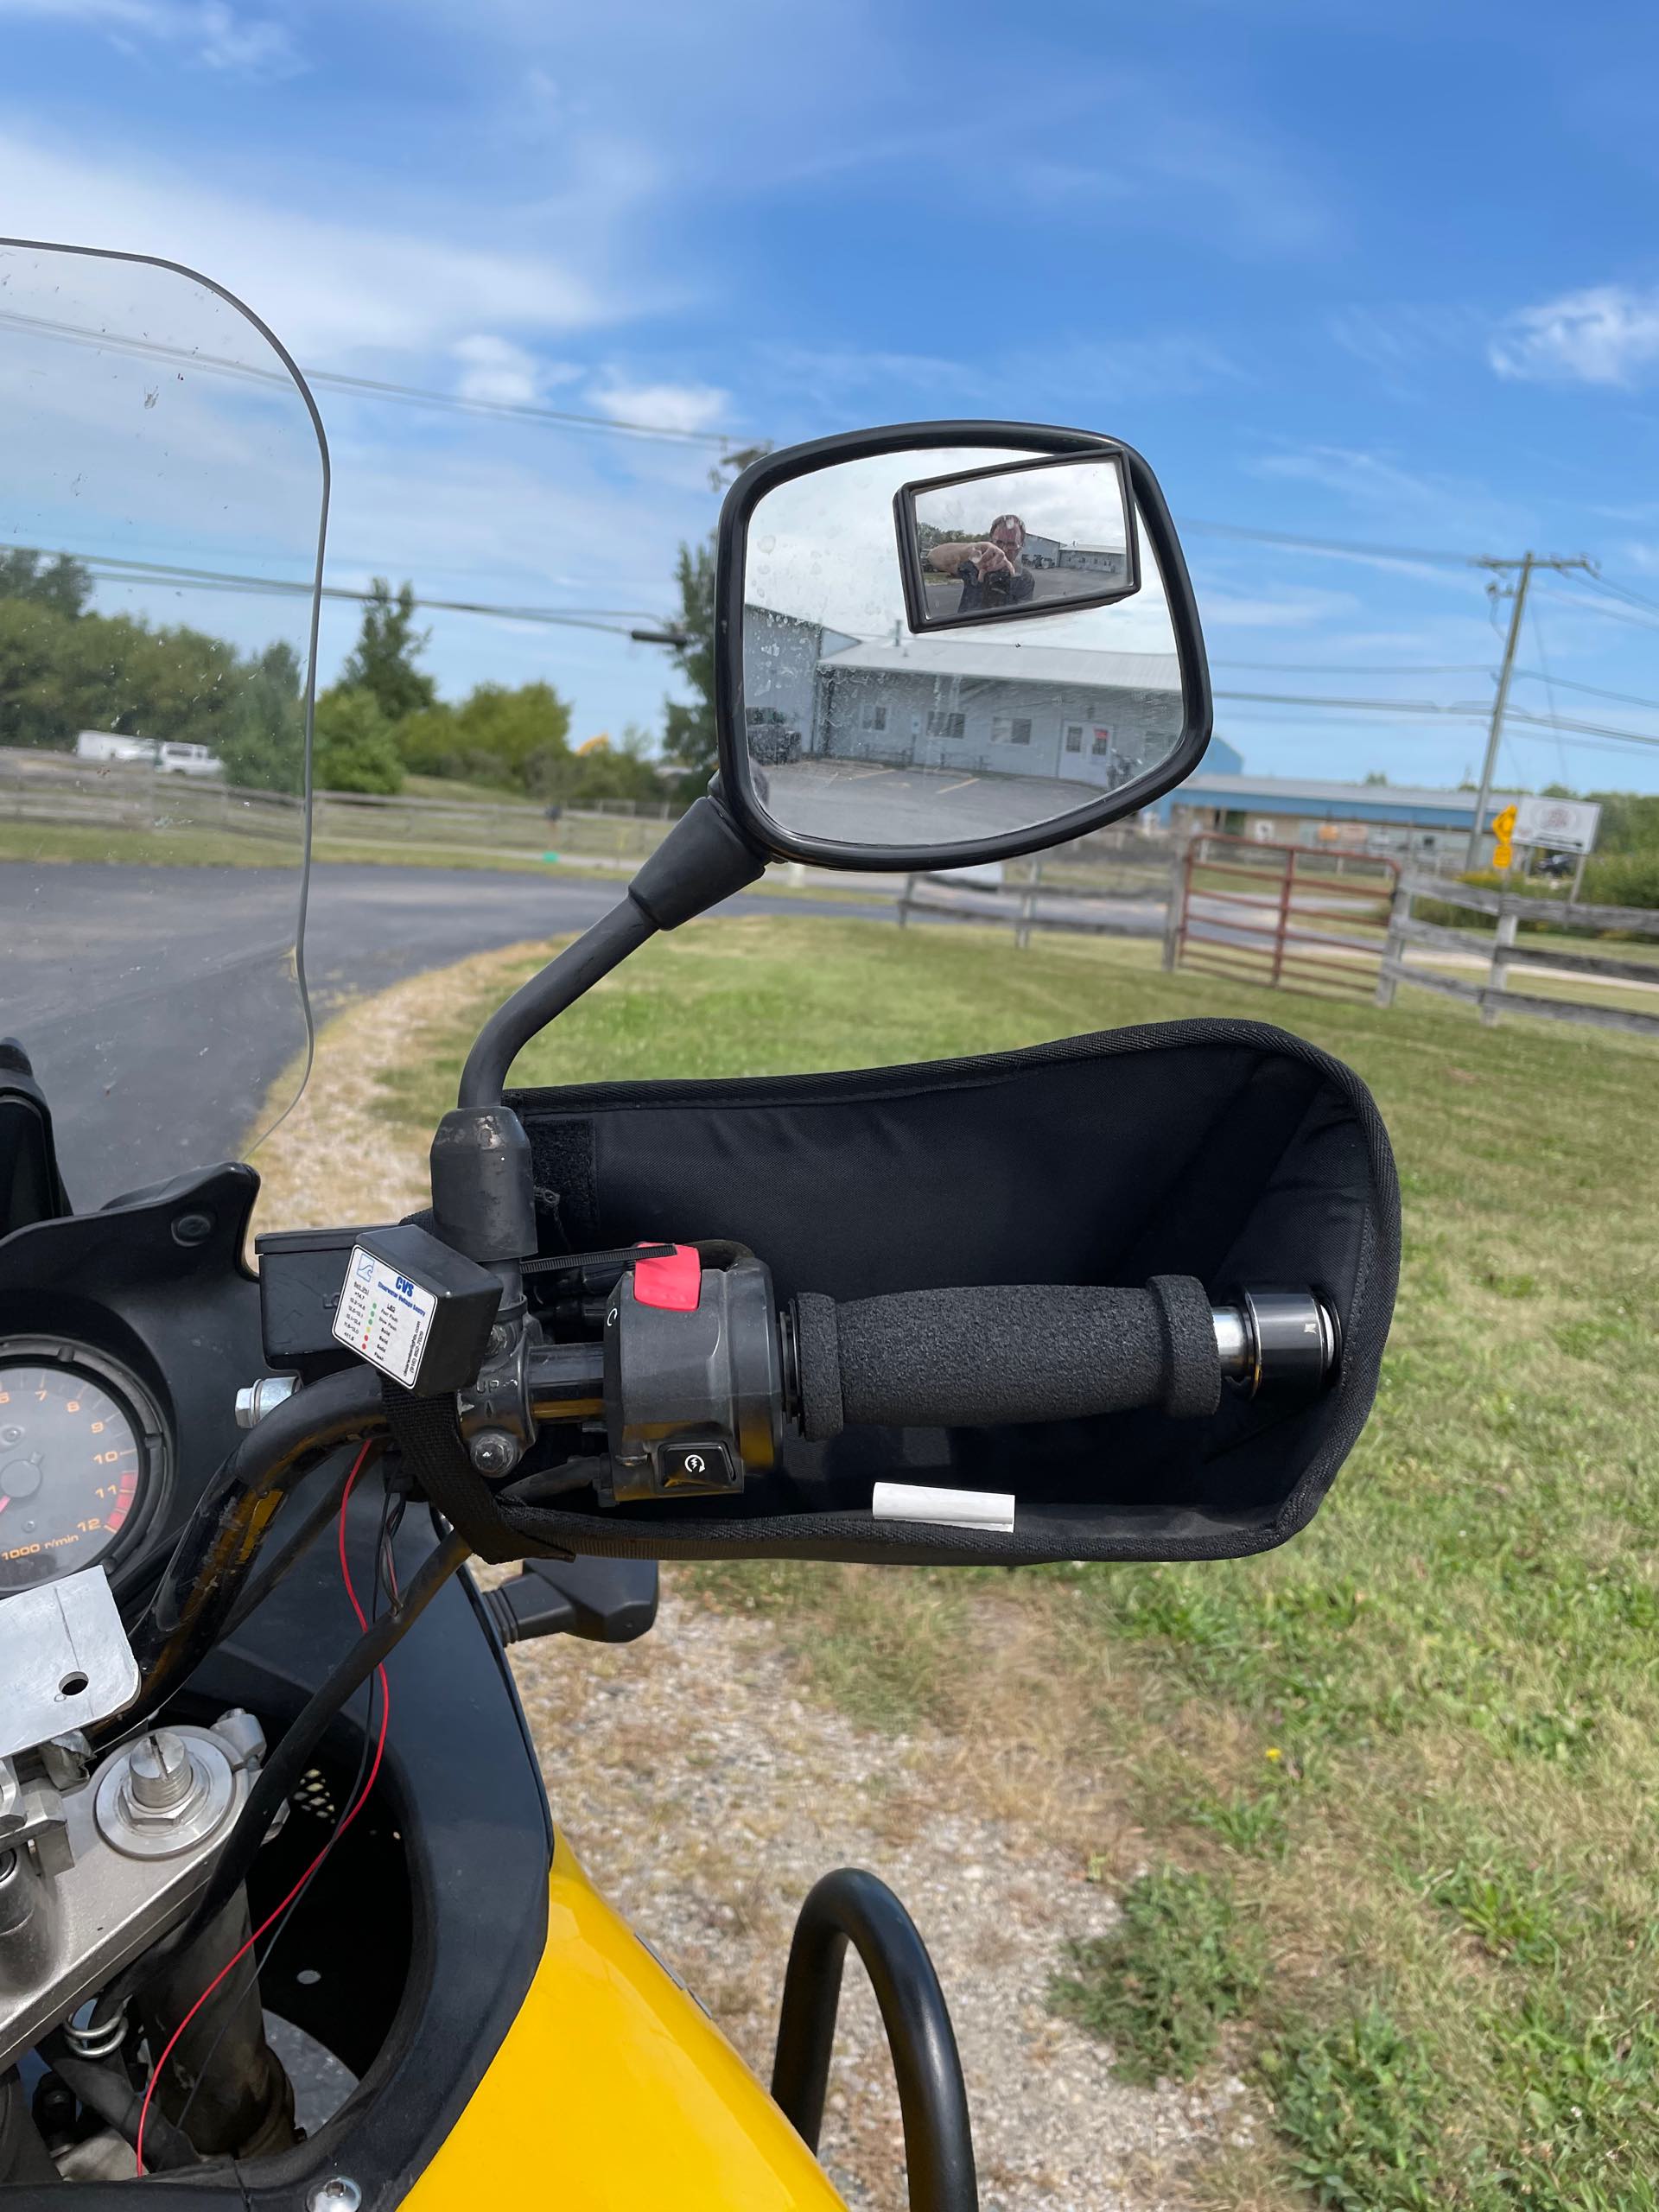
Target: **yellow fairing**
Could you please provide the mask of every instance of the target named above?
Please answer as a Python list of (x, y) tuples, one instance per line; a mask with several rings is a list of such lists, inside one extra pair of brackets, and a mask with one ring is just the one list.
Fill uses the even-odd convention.
[(676, 1984), (592, 1888), (563, 1836), (556, 1842), (544, 1956), (515, 2023), (442, 2148), (404, 2202), (416, 2212), (475, 2212), (485, 2203), (515, 2212), (844, 2212), (843, 2201), (766, 2092), (699, 2006)]

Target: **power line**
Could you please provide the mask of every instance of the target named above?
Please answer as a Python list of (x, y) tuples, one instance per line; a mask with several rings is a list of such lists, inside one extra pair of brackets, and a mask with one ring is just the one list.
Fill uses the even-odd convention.
[(1216, 689), (1215, 698), (1232, 702), (1327, 709), (1447, 716), (1484, 721), (1487, 710), (1478, 705), (1408, 700), (1356, 699), (1335, 696), (1270, 693)]
[[(742, 442), (731, 434), (547, 408), (533, 403), (487, 400), (325, 370), (303, 370), (309, 383), (479, 416), (531, 420), (556, 427), (584, 429), (726, 449)], [(117, 340), (78, 326), (9, 310), (0, 312), (0, 326), (33, 330), (96, 352), (118, 352), (137, 358), (182, 365), (291, 391), (294, 385), (288, 372), (132, 336)]]
[(1563, 592), (1547, 591), (1546, 595), (1556, 605), (1573, 607), (1577, 612), (1619, 622), (1647, 632), (1659, 629), (1659, 617), (1648, 617), (1627, 607), (1614, 603), (1597, 604)]
[(537, 404), (480, 399), (391, 382), (324, 371), (305, 370), (308, 381), (316, 385), (480, 416), (530, 420), (562, 428), (595, 429), (651, 439), (717, 448), (721, 453), (743, 442), (733, 434), (693, 429), (548, 408)]
[(1589, 574), (1584, 580), (1588, 587), (1620, 598), (1637, 607), (1659, 613), (1659, 601), (1602, 575), (1598, 569)]
[(1182, 531), (1222, 536), (1249, 542), (1281, 545), (1302, 550), (1358, 557), (1465, 566), (1478, 565), (1478, 556), (1445, 550), (1404, 547), (1303, 536), (1185, 517), (1179, 523)]
[[(1362, 700), (1325, 696), (1244, 692), (1217, 689), (1214, 695), (1217, 701), (1383, 715), (1390, 717), (1410, 716), (1485, 723), (1489, 711), (1477, 703), (1440, 702), (1417, 701)], [(1593, 736), (1620, 744), (1659, 747), (1659, 734), (1642, 733), (1554, 715), (1540, 715), (1512, 706), (1507, 709), (1508, 719), (1534, 728)]]
[(1347, 675), (1405, 675), (1463, 673), (1491, 674), (1491, 663), (1423, 664), (1399, 663), (1382, 664), (1258, 663), (1225, 657), (1212, 660), (1212, 665), (1248, 671), (1285, 673), (1332, 673)]
[[(1629, 703), (1659, 710), (1659, 700), (1639, 695), (1633, 695), (1567, 678), (1552, 671), (1536, 671), (1517, 668), (1515, 672), (1517, 677), (1541, 681), (1558, 689), (1566, 689), (1623, 703)], [(1542, 641), (1540, 638), (1541, 658)]]
[[(60, 556), (80, 562), (95, 581), (131, 583), (140, 582), (170, 583), (184, 588), (231, 591), (247, 594), (309, 599), (313, 588), (311, 582), (245, 575), (116, 556)], [(660, 619), (652, 610), (641, 608), (559, 608), (492, 602), (475, 602), (416, 595), (413, 604), (424, 609), (470, 613), (538, 624), (594, 629), (626, 636), (630, 621)], [(341, 586), (323, 585), (323, 598), (369, 604), (376, 595), (371, 591)]]

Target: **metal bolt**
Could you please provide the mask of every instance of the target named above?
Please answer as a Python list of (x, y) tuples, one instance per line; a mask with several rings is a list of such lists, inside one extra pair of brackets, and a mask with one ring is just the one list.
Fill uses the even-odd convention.
[(188, 1211), (176, 1217), (172, 1225), (171, 1233), (175, 1242), (186, 1247), (201, 1244), (211, 1236), (214, 1225), (213, 1214), (204, 1211)]
[(311, 2190), (306, 2201), (308, 2212), (358, 2212), (363, 2200), (361, 2190), (354, 2181), (346, 2176), (334, 2176), (321, 2183)]
[(519, 1446), (512, 1437), (505, 1431), (485, 1429), (472, 1437), (469, 1448), (473, 1465), (481, 1475), (499, 1476), (510, 1472), (520, 1456)]
[(239, 1427), (250, 1429), (290, 1397), (298, 1388), (298, 1377), (289, 1375), (263, 1376), (253, 1383), (238, 1390), (235, 1400), (235, 1418)]
[(128, 1764), (128, 1790), (134, 1803), (149, 1812), (170, 1812), (190, 1796), (197, 1779), (188, 1747), (177, 1735), (168, 1730), (153, 1731), (131, 1748)]

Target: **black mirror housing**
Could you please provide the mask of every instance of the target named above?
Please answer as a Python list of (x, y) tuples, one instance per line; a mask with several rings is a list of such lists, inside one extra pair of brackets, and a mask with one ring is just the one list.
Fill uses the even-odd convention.
[[(1202, 760), (1212, 730), (1212, 696), (1197, 604), (1176, 531), (1155, 476), (1143, 457), (1122, 442), (1086, 431), (1009, 423), (947, 422), (884, 427), (816, 441), (763, 456), (736, 479), (725, 499), (716, 537), (715, 700), (722, 800), (749, 842), (774, 857), (842, 868), (913, 871), (1000, 861), (1076, 838), (1143, 808), (1189, 776)], [(916, 489), (1024, 464), (1033, 478), (1046, 459), (1110, 461), (1128, 486), (1129, 589), (1103, 587), (1061, 606), (1020, 605), (985, 634), (1015, 652), (988, 683), (973, 660), (967, 617), (925, 617), (914, 544)], [(873, 569), (880, 556), (890, 565), (893, 619), (848, 618), (803, 621), (752, 604), (752, 522), (760, 504), (800, 480), (885, 457), (895, 462), (894, 491), (883, 500), (881, 556), (875, 551), (873, 499), (857, 520), (870, 545), (840, 556)], [(788, 630), (797, 661), (817, 657), (816, 696), (834, 685), (842, 721), (862, 722), (847, 749), (899, 780), (882, 788), (898, 801), (878, 842), (844, 798), (850, 775), (841, 777), (838, 813), (822, 803), (828, 777), (820, 775), (817, 817), (780, 798), (780, 785), (825, 747), (800, 726), (820, 709), (782, 713), (771, 697), (746, 697), (746, 635), (760, 617)], [(1132, 599), (1145, 577), (1160, 581), (1168, 650), (1105, 656), (1075, 650), (1072, 607)], [(1087, 664), (1109, 658), (1168, 673), (1128, 679), (1165, 684), (1158, 735), (1120, 747), (1116, 702), (1103, 713)], [(1039, 664), (1052, 698), (1050, 785), (1037, 796), (1042, 743), (1021, 703)], [(983, 741), (976, 745), (967, 713), (921, 702), (991, 696), (1014, 711), (979, 716)], [(889, 709), (870, 702), (883, 680), (904, 700), (906, 729), (888, 729)], [(950, 812), (918, 804), (974, 788)], [(1052, 569), (1052, 556), (1036, 555), (1029, 565)], [(1053, 577), (1036, 576), (1038, 601)], [(766, 557), (764, 529), (753, 556)]]

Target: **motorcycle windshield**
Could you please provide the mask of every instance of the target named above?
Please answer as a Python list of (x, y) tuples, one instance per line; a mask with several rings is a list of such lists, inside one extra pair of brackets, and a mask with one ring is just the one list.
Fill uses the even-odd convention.
[(310, 1027), (300, 953), (307, 874), (310, 699), (327, 483), (327, 452), (310, 396), (281, 346), (251, 314), (205, 280), (170, 264), (20, 242), (0, 242), (0, 1033), (19, 1040), (51, 1105), (64, 1180), (77, 1211), (187, 1170), (247, 1155), (296, 1097), (309, 1065)]

